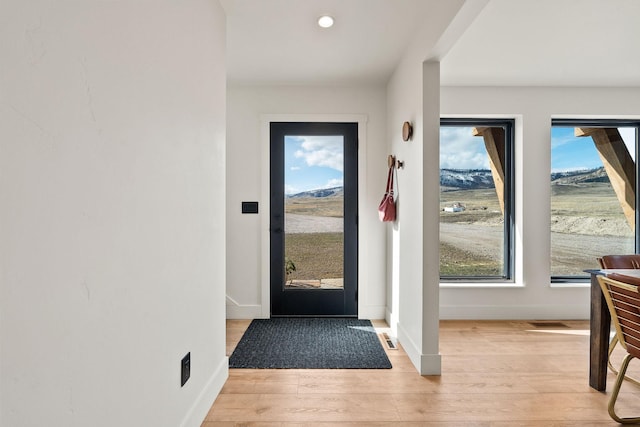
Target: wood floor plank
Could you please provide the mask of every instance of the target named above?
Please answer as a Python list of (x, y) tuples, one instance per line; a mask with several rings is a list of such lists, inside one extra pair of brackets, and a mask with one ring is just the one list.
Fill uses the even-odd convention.
[[(589, 338), (587, 321), (567, 320), (555, 325), (534, 325), (534, 321), (442, 321), (440, 329), (440, 351), (442, 355), (442, 376), (420, 376), (402, 348), (386, 351), (394, 368), (387, 370), (276, 370), (230, 369), (229, 378), (201, 427), (291, 427), (312, 426), (316, 427), (457, 426), (500, 427), (525, 426), (590, 427), (619, 425), (609, 418), (607, 411), (608, 393), (597, 392), (588, 386)], [(619, 410), (624, 415), (640, 415), (640, 387), (626, 382), (619, 398)], [(227, 350), (229, 355), (249, 324), (249, 320), (229, 320), (227, 324)], [(633, 361), (629, 369), (630, 375), (640, 378), (640, 361)], [(377, 320), (372, 323), (380, 331), (389, 331), (385, 322)], [(624, 356), (624, 349), (615, 349), (614, 359), (618, 364)], [(610, 372), (608, 378), (609, 390), (616, 377)]]
[(470, 395), (460, 394), (396, 395), (392, 396), (395, 401), (403, 421), (448, 421), (452, 420), (465, 421), (511, 421), (515, 425), (522, 421), (533, 422), (531, 421), (546, 422), (551, 420), (564, 421), (601, 421), (605, 424), (611, 420), (607, 413), (605, 402), (595, 393), (563, 393), (559, 394), (545, 393), (476, 394)]
[(206, 421), (238, 421), (238, 419), (255, 422), (260, 421), (274, 422), (278, 421), (301, 422), (317, 421), (322, 422), (367, 421), (371, 419), (390, 422), (398, 422), (400, 418), (394, 407), (388, 407), (389, 397), (385, 395), (369, 395), (351, 394), (347, 395), (315, 394), (287, 396), (282, 396), (269, 394), (257, 395), (234, 395), (226, 394), (221, 396), (207, 416)]

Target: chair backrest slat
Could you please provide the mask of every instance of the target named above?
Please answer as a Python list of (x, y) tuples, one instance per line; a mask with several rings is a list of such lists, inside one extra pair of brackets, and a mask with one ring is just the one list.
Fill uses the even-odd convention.
[(633, 299), (625, 298), (627, 297), (617, 295), (612, 293), (612, 298), (617, 307), (621, 308), (620, 309), (628, 311), (630, 315), (638, 312), (634, 311), (638, 308), (638, 301), (634, 302)]
[(607, 255), (597, 259), (601, 267), (605, 269), (640, 269), (640, 254), (629, 254), (625, 255)]
[(628, 329), (628, 331), (624, 332), (630, 335), (635, 336), (637, 330), (638, 337), (640, 337), (640, 325), (637, 320), (638, 319), (631, 320), (627, 318), (619, 316), (619, 321), (622, 327)]
[(636, 357), (640, 357), (640, 297), (639, 288), (637, 285), (622, 281), (620, 276), (616, 274), (616, 280), (609, 277), (599, 276), (598, 279), (608, 305), (612, 320), (620, 343), (628, 352)]
[(637, 354), (640, 354), (640, 347), (631, 343), (627, 343), (627, 351), (636, 357), (638, 357)]

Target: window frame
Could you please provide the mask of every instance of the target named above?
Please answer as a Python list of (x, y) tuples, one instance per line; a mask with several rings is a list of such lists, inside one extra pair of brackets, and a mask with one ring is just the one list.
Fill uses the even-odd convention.
[[(635, 217), (636, 229), (634, 238), (635, 254), (640, 253), (640, 232), (637, 225), (640, 224), (640, 213), (638, 208), (640, 204), (638, 199), (640, 178), (640, 171), (638, 159), (640, 155), (640, 145), (639, 141), (640, 137), (640, 120), (620, 119), (611, 118), (609, 119), (592, 119), (558, 118), (551, 118), (549, 147), (551, 147), (551, 134), (554, 126), (563, 127), (600, 127), (605, 128), (618, 127), (632, 127), (636, 128), (635, 143), (635, 152), (636, 156), (635, 163), (635, 186), (636, 190), (635, 205)], [(585, 274), (580, 276), (560, 276), (550, 275), (550, 280), (551, 284), (564, 284), (583, 283), (590, 280), (589, 274), (585, 272)], [(551, 267), (551, 247), (549, 247), (549, 267)], [(548, 232), (551, 233), (550, 227)], [(550, 170), (552, 165), (550, 164)], [(551, 178), (551, 173), (549, 179)]]
[[(440, 118), (440, 127), (504, 127), (505, 145), (504, 198), (503, 254), (503, 274), (492, 276), (443, 276), (439, 274), (440, 282), (445, 284), (466, 283), (481, 285), (489, 283), (515, 283), (515, 187), (515, 118), (481, 118), (466, 117), (462, 118)], [(439, 149), (442, 142), (439, 140)]]

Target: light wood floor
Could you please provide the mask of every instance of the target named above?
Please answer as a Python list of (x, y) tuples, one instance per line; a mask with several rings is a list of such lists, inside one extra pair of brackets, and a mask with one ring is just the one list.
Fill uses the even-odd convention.
[[(229, 378), (201, 427), (244, 426), (400, 426), (588, 426), (615, 426), (607, 412), (608, 393), (600, 393), (588, 387), (588, 321), (562, 321), (567, 327), (535, 327), (526, 321), (441, 321), (440, 350), (442, 357), (442, 376), (419, 376), (403, 349), (386, 351), (394, 368), (387, 370), (267, 370), (231, 369)], [(625, 381), (619, 400), (618, 412), (623, 416), (640, 415), (640, 388)], [(231, 353), (250, 321), (229, 320), (227, 324), (227, 355)], [(640, 360), (631, 362), (630, 372), (640, 379)], [(384, 322), (377, 321), (373, 324), (382, 331), (386, 330)], [(609, 391), (616, 377), (609, 373), (608, 386)], [(614, 357), (621, 360), (624, 354), (622, 350), (617, 350)]]

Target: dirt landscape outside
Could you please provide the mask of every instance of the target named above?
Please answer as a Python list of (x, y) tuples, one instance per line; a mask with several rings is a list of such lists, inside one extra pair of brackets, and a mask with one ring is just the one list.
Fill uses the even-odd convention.
[[(504, 227), (503, 218), (497, 197), (494, 189), (470, 189), (468, 190), (451, 190), (441, 192), (440, 207), (440, 276), (446, 276), (465, 277), (470, 276), (501, 276), (503, 269), (503, 249)], [(465, 210), (457, 212), (451, 212), (444, 210), (455, 205), (459, 206)]]
[(295, 271), (291, 271), (287, 276), (287, 287), (306, 288), (320, 287), (325, 288), (342, 288), (344, 257), (343, 251), (344, 245), (343, 220), (343, 194), (327, 197), (307, 197), (285, 198), (285, 258), (291, 261), (295, 267)]
[[(587, 276), (582, 270), (598, 268), (597, 257), (607, 254), (634, 253), (634, 240), (633, 233), (624, 216), (610, 183), (593, 182), (589, 183), (561, 184), (552, 185), (551, 214), (548, 230), (541, 230), (542, 233), (549, 233), (551, 246), (551, 276)], [(502, 269), (502, 258), (503, 220), (494, 191), (490, 189), (447, 191), (441, 193), (440, 233), (441, 275), (495, 275)], [(464, 204), (466, 209), (462, 212), (445, 212), (444, 208), (456, 202)]]
[(552, 265), (551, 274), (556, 276), (569, 275), (586, 275), (582, 270), (598, 268), (597, 257), (608, 254), (634, 254), (634, 232), (626, 220), (619, 202), (610, 183), (598, 182), (570, 185), (552, 185), (551, 212), (551, 233)]

